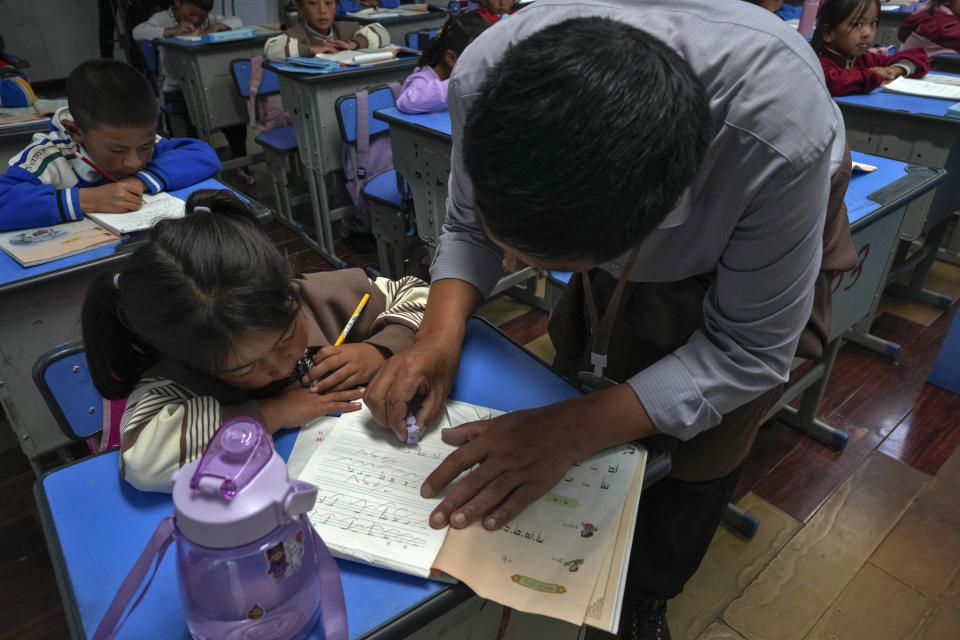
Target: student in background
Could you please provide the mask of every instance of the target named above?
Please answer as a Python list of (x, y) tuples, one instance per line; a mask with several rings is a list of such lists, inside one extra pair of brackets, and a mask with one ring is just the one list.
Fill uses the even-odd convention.
[(921, 77), (929, 70), (929, 61), (926, 52), (919, 48), (905, 50), (889, 55), (869, 50), (875, 37), (880, 9), (879, 0), (825, 0), (819, 10), (817, 24), (810, 43), (818, 55), (823, 69), (827, 86), (832, 96), (841, 96), (869, 92), (883, 84), (902, 76)]
[(474, 12), (480, 15), (491, 25), (499, 21), (501, 16), (512, 14), (519, 10), (515, 6), (515, 0), (475, 0), (478, 7)]
[(389, 35), (379, 23), (362, 27), (356, 22), (335, 20), (337, 13), (337, 0), (298, 0), (297, 7), (302, 22), (289, 28), (284, 33), (267, 40), (264, 46), (264, 58), (277, 63), (291, 57), (309, 57), (319, 53), (335, 53), (339, 51), (382, 46), (389, 44)]
[(157, 136), (158, 105), (149, 83), (136, 69), (121, 61), (95, 59), (84, 62), (71, 72), (66, 85), (68, 105), (53, 114), (50, 132), (36, 134), (28, 147), (10, 160), (8, 172), (0, 176), (0, 229), (29, 228), (79, 220), (88, 212), (121, 213), (140, 209), (143, 194), (186, 187), (215, 175), (220, 169), (220, 163), (212, 149), (202, 141), (191, 139), (164, 139)]
[[(149, 241), (136, 250), (118, 274), (103, 273), (89, 286), (82, 312), (83, 339), (94, 385), (106, 399), (129, 397), (121, 424), (121, 474), (141, 490), (169, 491), (171, 474), (181, 465), (199, 456), (216, 428), (227, 418), (243, 415), (258, 418), (270, 432), (299, 426), (327, 413), (359, 410), (362, 388), (390, 355), (410, 345), (421, 321), (427, 293), (425, 283), (415, 278), (370, 280), (360, 268), (292, 276), (290, 265), (269, 239), (242, 202), (226, 191), (197, 191), (186, 201), (187, 217), (160, 221), (150, 230)], [(344, 343), (333, 345), (365, 293), (371, 296)], [(297, 367), (302, 358), (314, 366)]]
[(953, 54), (960, 52), (960, 0), (927, 0), (913, 15), (906, 18), (902, 23), (898, 34), (904, 48), (922, 47), (930, 58), (944, 53)]
[(403, 83), (397, 102), (397, 108), (404, 113), (425, 113), (445, 110), (448, 104), (446, 100), (449, 77), (461, 53), (479, 34), (489, 27), (489, 23), (477, 13), (470, 12), (452, 16), (446, 22), (435, 37), (428, 42), (418, 63), (418, 67)]
[(37, 99), (26, 75), (8, 61), (4, 53), (4, 40), (0, 34), (0, 107), (10, 107), (15, 108), (31, 106)]
[[(215, 0), (175, 0), (169, 9), (155, 13), (146, 21), (136, 26), (131, 33), (135, 41), (142, 41), (182, 35), (194, 35), (212, 33), (234, 29), (242, 26), (242, 21), (236, 17), (210, 13)], [(163, 78), (162, 88), (164, 102), (170, 106), (171, 110), (187, 123), (189, 136), (197, 136), (196, 130), (190, 120), (184, 97), (176, 78), (164, 72), (164, 54), (161, 48), (160, 55), (160, 73)], [(245, 123), (223, 127), (222, 132), (227, 140), (232, 158), (246, 156), (246, 142), (247, 128)], [(230, 171), (231, 175), (243, 184), (249, 186), (255, 183), (254, 175), (244, 168), (237, 168)]]

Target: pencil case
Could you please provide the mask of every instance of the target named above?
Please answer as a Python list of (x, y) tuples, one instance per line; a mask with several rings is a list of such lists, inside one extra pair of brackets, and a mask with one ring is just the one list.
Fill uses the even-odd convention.
[(256, 29), (252, 27), (245, 28), (206, 34), (201, 35), (202, 42), (212, 43), (252, 38), (256, 35)]

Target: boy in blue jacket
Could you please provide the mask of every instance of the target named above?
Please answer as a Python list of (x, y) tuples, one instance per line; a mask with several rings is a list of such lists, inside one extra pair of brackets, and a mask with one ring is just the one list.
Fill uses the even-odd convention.
[(72, 71), (67, 81), (68, 106), (54, 113), (49, 133), (35, 135), (30, 145), (10, 160), (8, 172), (0, 176), (0, 230), (29, 228), (79, 220), (88, 212), (122, 213), (139, 210), (143, 194), (186, 187), (215, 175), (221, 168), (215, 152), (203, 141), (192, 139), (165, 139), (157, 136), (158, 106), (148, 81), (133, 67), (124, 62), (100, 59), (86, 61)]

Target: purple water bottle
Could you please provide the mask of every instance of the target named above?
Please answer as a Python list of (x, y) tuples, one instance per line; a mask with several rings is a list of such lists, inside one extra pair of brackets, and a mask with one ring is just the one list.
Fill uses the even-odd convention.
[(313, 485), (288, 478), (287, 469), (260, 423), (250, 418), (236, 418), (225, 422), (214, 436), (201, 459), (183, 466), (174, 476), (173, 495), (176, 525), (181, 535), (176, 549), (180, 588), (189, 630), (195, 639), (233, 639), (290, 640), (306, 636), (317, 621), (322, 593), (317, 580), (318, 554), (314, 531), (305, 515), (314, 505), (317, 489)]
[[(112, 640), (125, 622), (124, 612), (151, 566), (158, 567), (168, 546), (176, 540), (177, 573), (187, 626), (195, 640), (300, 640), (308, 636), (322, 616), (325, 640), (347, 640), (346, 615), (338, 567), (306, 516), (316, 502), (316, 486), (289, 478), (284, 460), (273, 450), (272, 441), (259, 422), (251, 418), (235, 418), (224, 422), (212, 437), (201, 458), (185, 465), (173, 475), (174, 515), (162, 521), (105, 614), (91, 640)], [(138, 599), (126, 615), (133, 615)]]

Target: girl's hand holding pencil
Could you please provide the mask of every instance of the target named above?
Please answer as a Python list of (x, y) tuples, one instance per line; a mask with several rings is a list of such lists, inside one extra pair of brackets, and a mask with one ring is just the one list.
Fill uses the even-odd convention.
[(305, 377), (303, 382), (310, 385), (310, 390), (316, 393), (322, 393), (334, 390), (349, 389), (368, 382), (385, 361), (385, 357), (379, 348), (367, 343), (352, 343), (339, 346), (330, 345), (322, 348), (313, 357), (315, 365)]

